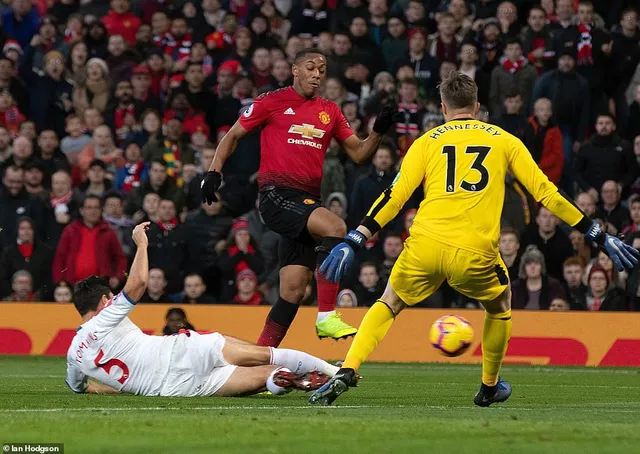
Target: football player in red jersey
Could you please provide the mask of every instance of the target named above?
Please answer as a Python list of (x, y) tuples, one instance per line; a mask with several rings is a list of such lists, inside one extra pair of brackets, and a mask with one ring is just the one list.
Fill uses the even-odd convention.
[(279, 346), (295, 316), (314, 270), (318, 286), (318, 317), (316, 323), (318, 337), (338, 339), (355, 335), (357, 330), (345, 323), (334, 310), (339, 286), (324, 278), (316, 270), (333, 247), (341, 243), (346, 233), (346, 226), (343, 220), (322, 206), (320, 200), (320, 189), (325, 154), (332, 138), (336, 138), (355, 163), (365, 162), (376, 150), (382, 138), (394, 121), (395, 111), (389, 106), (385, 106), (377, 117), (371, 134), (363, 141), (352, 131), (337, 105), (317, 96), (321, 85), (326, 77), (327, 63), (325, 56), (316, 49), (305, 49), (296, 54), (292, 68), (294, 78), (293, 85), (260, 96), (243, 114), (219, 143), (214, 160), (202, 183), (203, 202), (214, 203), (217, 199), (216, 193), (222, 182), (221, 170), (240, 139), (256, 128), (261, 127), (261, 160), (258, 178), (260, 195), (259, 210), (267, 226), (282, 236), (279, 246), (280, 268), (280, 297), (269, 313), (264, 329), (258, 341), (258, 345)]

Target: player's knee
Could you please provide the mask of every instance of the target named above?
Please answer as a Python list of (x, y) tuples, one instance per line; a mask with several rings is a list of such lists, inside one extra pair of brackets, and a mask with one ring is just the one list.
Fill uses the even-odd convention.
[(484, 307), (487, 313), (494, 314), (503, 313), (511, 310), (511, 293), (510, 286), (506, 286), (508, 287), (494, 300), (484, 304)]
[(306, 282), (281, 282), (280, 286), (280, 290), (281, 298), (293, 304), (299, 304), (302, 300), (305, 294), (306, 288)]

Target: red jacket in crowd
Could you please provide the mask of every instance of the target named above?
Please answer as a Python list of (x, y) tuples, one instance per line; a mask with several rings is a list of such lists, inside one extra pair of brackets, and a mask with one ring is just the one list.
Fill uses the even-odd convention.
[[(127, 259), (115, 233), (106, 222), (102, 221), (92, 229), (88, 229), (82, 220), (75, 220), (64, 229), (57, 248), (53, 264), (53, 276), (54, 282), (65, 281), (73, 284), (87, 276), (77, 276), (77, 265), (81, 264), (87, 269), (87, 262), (95, 260), (94, 267), (95, 275), (113, 277), (123, 280), (127, 269)], [(86, 234), (95, 235), (95, 248), (86, 247), (82, 244)]]
[[(564, 165), (563, 143), (562, 134), (559, 127), (555, 125), (548, 127), (544, 138), (542, 156), (538, 163), (539, 167), (554, 185), (559, 185), (561, 178)], [(535, 134), (538, 135), (539, 126), (532, 115), (529, 120)]]
[(107, 16), (102, 17), (102, 21), (106, 28), (109, 35), (122, 35), (129, 46), (133, 46), (136, 42), (136, 34), (141, 24), (141, 20), (131, 12), (119, 14), (110, 9)]

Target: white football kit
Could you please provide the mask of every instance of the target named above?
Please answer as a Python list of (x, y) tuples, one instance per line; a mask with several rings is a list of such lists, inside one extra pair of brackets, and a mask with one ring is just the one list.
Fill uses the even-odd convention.
[(78, 328), (67, 354), (67, 384), (74, 392), (81, 393), (87, 390), (87, 378), (91, 377), (122, 392), (148, 396), (211, 396), (224, 385), (236, 368), (225, 360), (222, 354), (225, 338), (219, 333), (201, 335), (193, 331), (171, 336), (153, 336), (144, 333), (126, 316), (136, 305), (122, 292), (108, 301), (103, 310)]

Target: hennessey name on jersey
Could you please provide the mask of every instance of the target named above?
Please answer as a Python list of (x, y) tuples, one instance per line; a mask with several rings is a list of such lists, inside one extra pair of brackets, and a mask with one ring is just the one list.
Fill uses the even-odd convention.
[(434, 128), (429, 136), (432, 139), (437, 139), (442, 135), (449, 131), (472, 130), (483, 130), (487, 133), (493, 136), (501, 136), (500, 132), (494, 127), (488, 124), (482, 123), (470, 123), (466, 122), (468, 123), (463, 123), (450, 125), (446, 124), (436, 128)]

